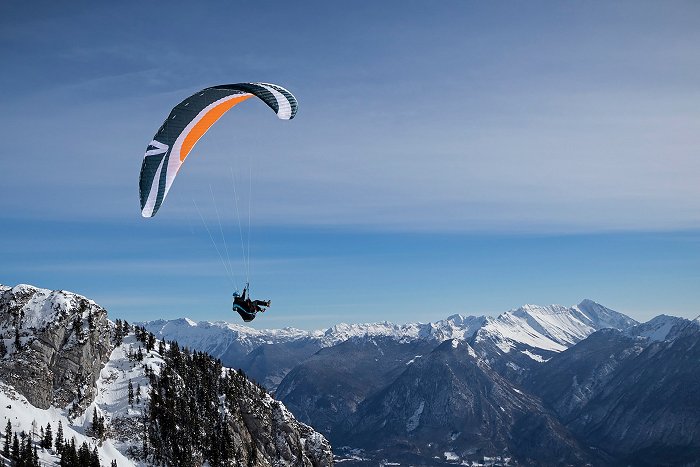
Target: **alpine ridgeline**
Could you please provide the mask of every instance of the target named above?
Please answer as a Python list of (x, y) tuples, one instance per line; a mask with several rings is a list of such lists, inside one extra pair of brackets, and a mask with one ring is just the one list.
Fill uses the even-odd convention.
[(143, 328), (119, 320), (108, 322), (106, 311), (93, 301), (71, 292), (46, 290), (27, 285), (0, 286), (0, 421), (5, 429), (0, 460), (28, 466), (40, 465), (130, 465), (221, 466), (225, 465), (326, 467), (334, 464), (330, 446), (324, 437), (305, 424), (298, 422), (286, 407), (262, 387), (248, 380), (243, 372), (225, 368), (219, 359), (171, 341), (164, 342)]
[(494, 317), (465, 317), (457, 315), (429, 324), (341, 324), (324, 331), (303, 331), (294, 329), (258, 330), (235, 324), (196, 322), (186, 319), (144, 323), (145, 328), (162, 338), (176, 338), (190, 347), (212, 352), (226, 365), (239, 367), (271, 390), (302, 421), (316, 427), (336, 445), (336, 455), (346, 465), (375, 465), (392, 463), (429, 466), (450, 464), (529, 465), (700, 465), (700, 401), (695, 392), (700, 385), (700, 322), (662, 315), (644, 324), (587, 299), (574, 307), (526, 305)]

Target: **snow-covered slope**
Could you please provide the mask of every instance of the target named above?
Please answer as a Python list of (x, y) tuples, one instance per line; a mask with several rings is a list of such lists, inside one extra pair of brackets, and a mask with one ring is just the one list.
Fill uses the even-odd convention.
[[(111, 440), (107, 439), (100, 444), (93, 438), (86, 435), (83, 427), (79, 424), (74, 424), (67, 417), (66, 411), (52, 407), (48, 409), (40, 409), (30, 404), (24, 396), (16, 392), (12, 387), (0, 382), (0, 412), (1, 416), (0, 423), (5, 427), (9, 418), (13, 433), (31, 433), (33, 424), (36, 428), (36, 434), (42, 428), (50, 424), (55, 434), (59, 423), (61, 422), (65, 440), (75, 439), (76, 445), (80, 446), (83, 442), (87, 442), (91, 450), (97, 445), (101, 465), (110, 465), (112, 460), (116, 460), (119, 466), (128, 466), (139, 465), (128, 459), (116, 448)], [(54, 449), (45, 449), (39, 448), (39, 458), (43, 465), (58, 465), (59, 459)]]
[[(34, 406), (11, 386), (0, 381), (0, 421), (4, 428), (9, 418), (13, 432), (33, 432), (38, 433), (40, 427), (45, 427), (50, 423), (54, 433), (61, 421), (65, 439), (75, 438), (77, 447), (86, 441), (91, 450), (96, 446), (102, 465), (110, 465), (112, 460), (116, 460), (119, 466), (146, 466), (129, 455), (129, 449), (140, 448), (140, 432), (134, 430), (143, 414), (148, 395), (149, 380), (144, 374), (145, 364), (157, 372), (163, 360), (155, 353), (146, 352), (141, 363), (128, 358), (127, 354), (135, 354), (138, 347), (135, 337), (131, 335), (125, 339), (124, 343), (113, 350), (106, 365), (101, 371), (97, 384), (96, 398), (80, 415), (74, 416), (69, 409), (52, 406), (47, 409), (41, 409)], [(95, 408), (98, 415), (104, 417), (110, 429), (107, 439), (99, 441), (90, 434), (92, 419)], [(59, 458), (54, 449), (39, 448), (40, 458), (48, 465), (58, 465)], [(140, 385), (141, 391), (139, 403), (128, 404), (128, 384), (131, 379), (134, 390)]]

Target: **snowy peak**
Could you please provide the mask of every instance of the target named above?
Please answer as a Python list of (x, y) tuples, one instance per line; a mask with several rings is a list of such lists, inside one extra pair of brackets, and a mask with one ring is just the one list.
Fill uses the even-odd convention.
[(486, 318), (469, 316), (453, 315), (449, 318), (431, 323), (418, 323), (396, 324), (387, 322), (356, 324), (349, 324), (341, 323), (330, 328), (323, 333), (325, 344), (330, 345), (345, 341), (351, 338), (378, 337), (388, 337), (400, 341), (405, 342), (417, 339), (430, 340), (441, 342), (448, 339), (465, 339), (471, 336), (483, 323)]
[(591, 326), (597, 330), (606, 328), (621, 329), (626, 329), (639, 323), (628, 316), (605, 307), (589, 299), (585, 299), (574, 308), (579, 310), (586, 319), (590, 320)]
[[(77, 294), (59, 290), (53, 291), (24, 284), (20, 284), (13, 287), (0, 286), (0, 314), (6, 319), (19, 320), (22, 328), (42, 329), (62, 318), (66, 318), (69, 314), (80, 313), (82, 318), (86, 317), (89, 309), (102, 310), (95, 302)], [(20, 323), (11, 323), (15, 326)]]
[(584, 300), (578, 305), (567, 308), (561, 305), (540, 306), (536, 305), (526, 305), (502, 314), (496, 318), (489, 318), (477, 334), (475, 342), (491, 342), (504, 354), (516, 349), (533, 359), (540, 360), (544, 357), (533, 350), (542, 350), (546, 352), (560, 352), (580, 341), (597, 330), (605, 328), (613, 328), (623, 330), (635, 325), (636, 321), (622, 314), (609, 309), (590, 300)]
[(690, 326), (698, 327), (698, 320), (692, 321), (683, 318), (665, 315), (660, 315), (647, 322), (632, 327), (627, 330), (626, 334), (633, 337), (641, 337), (653, 342), (674, 340), (679, 334), (683, 330)]

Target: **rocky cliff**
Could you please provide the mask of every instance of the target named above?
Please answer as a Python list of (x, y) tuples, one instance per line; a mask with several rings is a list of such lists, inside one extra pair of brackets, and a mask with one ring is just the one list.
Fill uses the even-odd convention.
[(51, 291), (26, 285), (0, 288), (0, 329), (8, 355), (0, 361), (0, 377), (27, 397), (29, 402), (40, 409), (52, 406), (63, 407), (72, 402), (75, 410), (83, 408), (94, 399), (97, 378), (112, 349), (109, 324), (106, 311), (94, 302), (74, 293), (62, 291)]

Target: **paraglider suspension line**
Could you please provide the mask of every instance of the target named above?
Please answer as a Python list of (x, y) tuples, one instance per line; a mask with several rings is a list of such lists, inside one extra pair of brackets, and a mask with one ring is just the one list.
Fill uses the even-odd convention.
[[(249, 283), (249, 269), (249, 253), (247, 255), (246, 252), (244, 237), (242, 231), (243, 230), (242, 225), (239, 206), (236, 186), (235, 175), (232, 167), (230, 167), (232, 182), (234, 193), (234, 197), (236, 212), (238, 223), (241, 246), (242, 255), (244, 266), (246, 273), (246, 283)], [(248, 252), (249, 252), (250, 238), (250, 211), (249, 213), (248, 238)], [(250, 199), (249, 201), (249, 207), (250, 205)]]
[(235, 289), (236, 285), (231, 272), (227, 266), (225, 261), (218, 247), (204, 218), (195, 200), (193, 198), (193, 202), (202, 222), (217, 253), (226, 271), (230, 281), (232, 282), (232, 285)]

